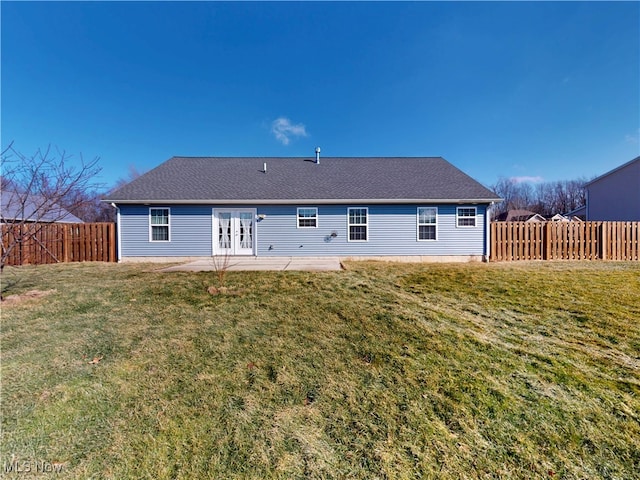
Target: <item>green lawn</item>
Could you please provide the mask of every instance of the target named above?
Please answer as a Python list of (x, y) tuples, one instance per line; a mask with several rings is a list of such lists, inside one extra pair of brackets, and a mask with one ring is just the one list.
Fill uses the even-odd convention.
[[(76, 264), (4, 269), (4, 295), (53, 290), (48, 296), (2, 305), (2, 428), (0, 477), (103, 479), (362, 478), (464, 478), (640, 478), (640, 263), (408, 264), (350, 262), (342, 272), (227, 272), (227, 293), (211, 296), (206, 289), (218, 281), (215, 272), (161, 274), (148, 265)], [(35, 472), (37, 468), (62, 468), (61, 474)]]

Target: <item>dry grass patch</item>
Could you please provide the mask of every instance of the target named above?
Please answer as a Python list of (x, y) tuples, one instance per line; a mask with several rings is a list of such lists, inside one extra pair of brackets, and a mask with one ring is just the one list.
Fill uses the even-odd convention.
[(29, 300), (38, 299), (45, 297), (50, 294), (56, 291), (52, 289), (47, 291), (37, 290), (32, 290), (19, 294), (8, 295), (8, 296), (2, 298), (2, 302), (1, 305), (4, 307), (9, 306)]
[(14, 458), (60, 462), (65, 465), (65, 478), (532, 478), (634, 478), (640, 466), (640, 303), (640, 265), (628, 263), (567, 263), (424, 265), (353, 262), (342, 272), (228, 272), (225, 280), (243, 295), (211, 295), (206, 290), (216, 279), (205, 273), (160, 274), (143, 265), (78, 264), (7, 270), (11, 295), (35, 289), (56, 291), (37, 301), (18, 304), (2, 312), (2, 463)]

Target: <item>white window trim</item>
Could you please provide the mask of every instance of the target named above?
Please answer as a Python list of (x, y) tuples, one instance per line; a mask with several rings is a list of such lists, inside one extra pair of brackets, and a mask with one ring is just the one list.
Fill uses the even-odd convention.
[[(478, 226), (477, 215), (477, 207), (457, 207), (456, 210), (456, 228), (477, 228)], [(473, 209), (474, 213), (473, 217), (466, 216), (462, 217), (458, 214), (461, 209)], [(474, 220), (474, 225), (460, 225), (458, 221), (462, 218), (473, 218)]]
[[(437, 241), (438, 237), (438, 207), (426, 206), (419, 206), (416, 210), (416, 235), (417, 241), (422, 242), (432, 242)], [(421, 208), (429, 208), (435, 210), (435, 218), (436, 220), (435, 224), (420, 224), (420, 214), (419, 212)], [(435, 239), (420, 239), (420, 226), (435, 226)]]
[[(318, 207), (297, 207), (296, 218), (296, 222), (297, 228), (302, 229), (313, 229), (318, 228), (319, 224)], [(300, 223), (301, 217), (299, 216), (300, 214), (300, 210), (315, 210), (315, 226), (301, 226)], [(309, 218), (311, 217), (307, 217), (305, 218)]]
[[(171, 241), (171, 207), (159, 207), (153, 206), (155, 207), (149, 207), (148, 215), (149, 233), (149, 242), (156, 243), (167, 243)], [(152, 210), (168, 210), (168, 223), (160, 225), (156, 224), (157, 225), (152, 225), (151, 220), (152, 216), (151, 215)], [(168, 226), (168, 240), (153, 240), (152, 227), (154, 226)]]
[[(347, 207), (347, 241), (350, 242), (361, 243), (368, 242), (370, 237), (369, 232), (369, 212), (368, 207)], [(366, 226), (366, 239), (362, 240), (351, 240), (350, 229), (351, 226)], [(350, 211), (356, 209), (361, 210), (365, 210), (366, 218), (366, 223), (362, 223), (352, 224), (350, 222)]]

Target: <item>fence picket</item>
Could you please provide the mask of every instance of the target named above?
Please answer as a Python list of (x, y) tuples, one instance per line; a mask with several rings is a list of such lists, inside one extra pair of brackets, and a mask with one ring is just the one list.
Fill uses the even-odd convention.
[(49, 263), (87, 261), (95, 261), (116, 262), (116, 246), (115, 223), (77, 224), (53, 224), (29, 224), (17, 225), (5, 224), (0, 227), (0, 240), (5, 246), (9, 246), (15, 238), (23, 238), (6, 257), (6, 265), (44, 264)]
[(491, 261), (544, 260), (640, 260), (640, 222), (599, 222), (491, 222)]

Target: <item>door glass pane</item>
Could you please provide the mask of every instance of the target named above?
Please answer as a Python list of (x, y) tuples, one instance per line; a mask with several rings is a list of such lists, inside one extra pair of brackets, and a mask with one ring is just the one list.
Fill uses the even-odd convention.
[(218, 231), (219, 248), (223, 249), (227, 249), (231, 248), (231, 212), (225, 212), (223, 213), (218, 213), (218, 217), (219, 233)]
[(253, 247), (252, 238), (253, 234), (252, 230), (253, 226), (253, 214), (249, 212), (241, 212), (239, 217), (240, 221), (240, 248), (249, 249)]

